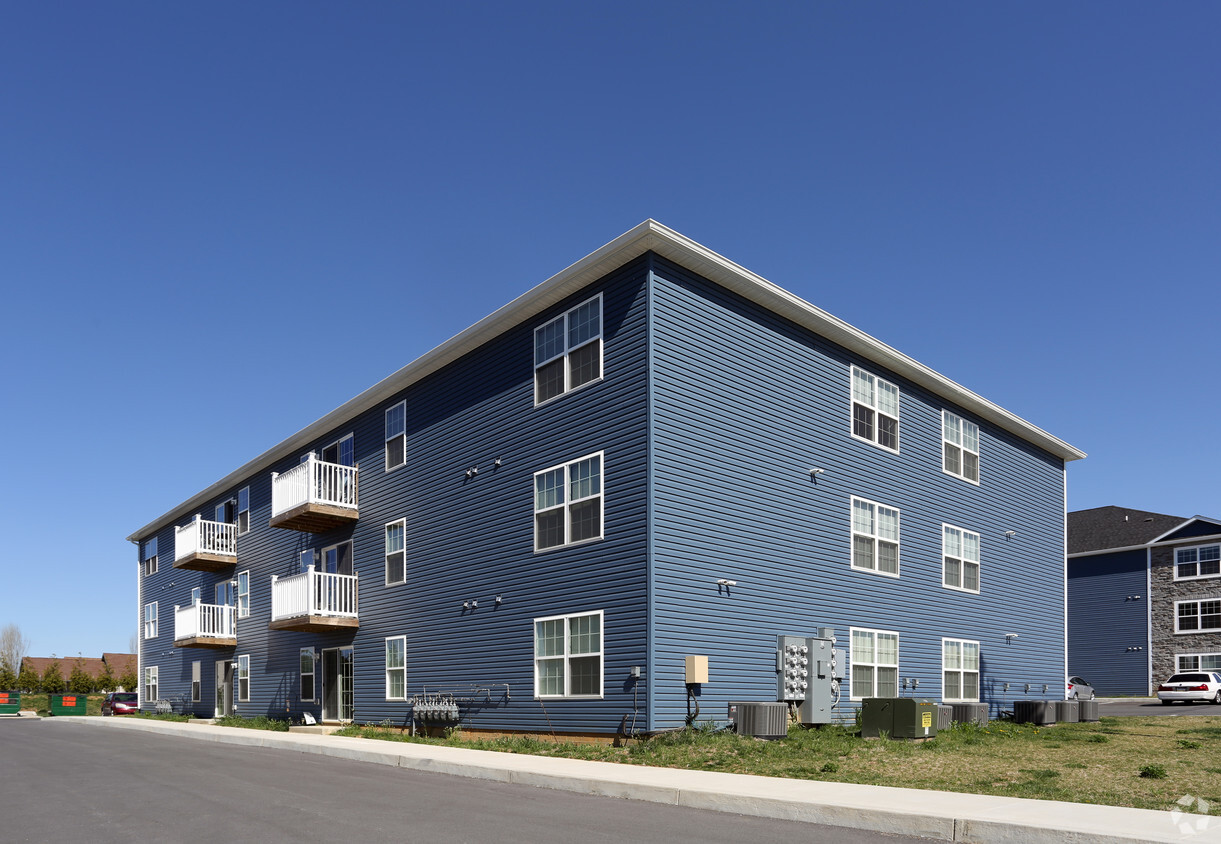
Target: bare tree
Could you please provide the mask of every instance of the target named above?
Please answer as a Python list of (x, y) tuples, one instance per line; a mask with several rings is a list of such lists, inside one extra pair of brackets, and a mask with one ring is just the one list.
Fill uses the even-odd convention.
[(22, 634), (19, 627), (15, 623), (10, 623), (0, 630), (0, 661), (6, 664), (15, 672), (19, 670), (22, 659), (27, 655), (30, 648), (30, 640)]
[(131, 634), (129, 641), (129, 653), (134, 654), (138, 653), (139, 631)]

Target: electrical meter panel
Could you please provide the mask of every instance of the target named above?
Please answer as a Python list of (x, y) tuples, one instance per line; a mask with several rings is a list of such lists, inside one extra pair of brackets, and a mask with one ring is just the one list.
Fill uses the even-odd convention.
[(831, 723), (833, 709), (839, 698), (839, 683), (844, 665), (844, 651), (834, 647), (836, 640), (832, 628), (820, 628), (816, 637), (781, 635), (777, 637), (776, 662), (778, 700), (797, 703), (800, 722), (807, 724)]

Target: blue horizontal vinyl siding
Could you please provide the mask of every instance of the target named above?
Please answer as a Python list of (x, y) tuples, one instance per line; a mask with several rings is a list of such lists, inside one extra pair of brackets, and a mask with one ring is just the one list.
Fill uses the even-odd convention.
[(1147, 695), (1149, 691), (1149, 655), (1147, 553), (1144, 549), (1069, 559), (1068, 564), (1068, 671), (1087, 679), (1100, 695)]
[[(981, 698), (999, 708), (1023, 697), (1026, 682), (1056, 695), (1064, 675), (1063, 462), (976, 418), (869, 362), (659, 257), (653, 278), (653, 657), (653, 730), (677, 725), (685, 714), (684, 654), (708, 654), (710, 681), (701, 690), (703, 715), (723, 719), (728, 700), (775, 700), (774, 646), (777, 634), (812, 635), (818, 627), (833, 626), (846, 653), (852, 626), (900, 633), (899, 676), (919, 678), (918, 697), (941, 696), (941, 637), (981, 642)], [(901, 510), (899, 579), (850, 569), (850, 501), (854, 495)], [(852, 363), (900, 386), (900, 454), (851, 437), (850, 378)], [(944, 408), (981, 424), (981, 485), (970, 484), (941, 471), (941, 412)], [(981, 594), (955, 591), (941, 587), (943, 522), (981, 534)], [(717, 590), (719, 577), (738, 581), (730, 590)], [(813, 466), (826, 471), (811, 479)]]
[[(247, 479), (218, 500), (227, 500), (248, 483), (251, 489), (251, 531), (238, 539), (238, 566), (218, 574), (172, 570), (173, 528), (160, 532), (160, 574), (146, 580), (142, 604), (161, 596), (161, 636), (142, 651), (147, 664), (159, 665), (161, 697), (190, 693), (191, 662), (201, 660), (203, 694), (195, 714), (212, 715), (216, 662), (247, 654), (251, 657), (251, 701), (237, 703), (238, 714), (300, 718), (304, 711), (321, 718), (321, 703), (299, 700), (299, 649), (353, 648), (354, 721), (407, 723), (409, 704), (385, 699), (385, 638), (405, 635), (407, 694), (452, 693), (463, 702), (463, 726), (482, 729), (613, 733), (634, 710), (629, 668), (646, 659), (646, 261), (641, 258), (414, 385), (311, 444), (313, 451), (352, 432), (359, 475), (359, 522), (322, 535), (270, 528), (271, 472)], [(300, 552), (351, 539), (359, 585), (359, 629), (323, 634), (271, 631), (271, 576), (296, 574)], [(587, 545), (533, 552), (533, 473), (599, 451), (603, 452), (604, 538)], [(534, 618), (603, 611), (604, 693), (602, 700), (538, 700), (534, 698), (533, 622)], [(601, 291), (603, 298), (603, 379), (539, 407), (534, 407), (533, 329)], [(174, 649), (171, 598), (188, 604), (191, 586), (201, 586), (204, 602), (212, 602), (214, 583), (251, 571), (251, 616), (238, 621), (238, 646), (232, 650)], [(407, 465), (389, 472), (384, 469), (384, 410), (406, 400)], [(385, 586), (384, 525), (402, 518), (406, 527), (406, 584)], [(289, 455), (271, 469), (282, 473), (297, 465), (299, 455)], [(463, 603), (475, 600), (479, 608), (463, 610)]]

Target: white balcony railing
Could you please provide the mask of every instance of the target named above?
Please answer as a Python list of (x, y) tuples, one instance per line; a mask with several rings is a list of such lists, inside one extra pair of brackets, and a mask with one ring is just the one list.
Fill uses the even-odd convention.
[(235, 618), (235, 608), (227, 605), (201, 604), (175, 608), (175, 628), (174, 635), (175, 641), (196, 638), (216, 638), (231, 639), (236, 637)]
[(321, 504), (357, 510), (357, 468), (321, 461), (311, 453), (304, 462), (284, 473), (272, 473), (272, 518), (303, 504)]
[(190, 523), (176, 528), (175, 541), (175, 560), (181, 560), (196, 553), (236, 556), (237, 532), (237, 525), (205, 520), (197, 514)]
[(339, 618), (358, 618), (358, 575), (333, 574), (314, 570), (287, 577), (272, 576), (272, 622), (306, 616), (315, 616)]

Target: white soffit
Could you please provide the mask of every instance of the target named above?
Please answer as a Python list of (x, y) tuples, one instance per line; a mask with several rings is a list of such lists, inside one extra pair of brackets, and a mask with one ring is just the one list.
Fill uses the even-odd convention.
[(650, 250), (896, 373), (1026, 441), (1068, 461), (1084, 458), (1086, 454), (832, 315), (677, 232), (653, 220), (647, 220), (558, 273), (420, 357), (128, 537), (133, 542), (197, 510), (203, 503), (226, 493), (250, 477), (381, 402), (541, 312)]

